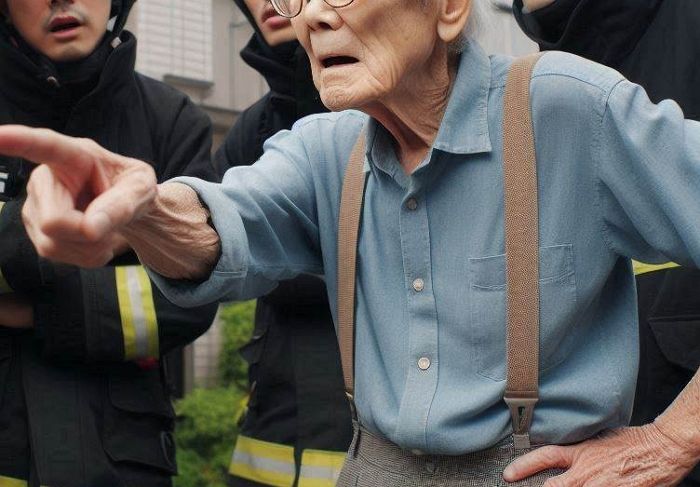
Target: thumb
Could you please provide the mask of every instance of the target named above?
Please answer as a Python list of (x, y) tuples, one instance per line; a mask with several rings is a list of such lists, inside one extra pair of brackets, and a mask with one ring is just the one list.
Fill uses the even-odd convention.
[(157, 181), (153, 168), (145, 163), (139, 161), (120, 175), (111, 187), (94, 199), (86, 209), (82, 232), (89, 239), (100, 240), (106, 237), (109, 233), (117, 232), (143, 214), (157, 195)]

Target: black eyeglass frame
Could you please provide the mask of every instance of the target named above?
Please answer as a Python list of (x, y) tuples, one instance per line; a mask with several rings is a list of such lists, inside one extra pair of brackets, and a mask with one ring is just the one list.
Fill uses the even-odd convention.
[[(279, 4), (281, 0), (270, 0), (273, 7), (278, 14), (286, 18), (290, 19), (298, 16), (301, 12), (303, 8), (303, 4), (305, 0), (298, 0), (299, 2), (299, 7), (297, 12), (292, 14), (288, 14), (284, 13), (284, 9), (280, 8)], [(333, 8), (341, 8), (346, 7), (353, 3), (356, 0), (323, 0), (326, 4)], [(311, 0), (306, 0), (307, 2)]]

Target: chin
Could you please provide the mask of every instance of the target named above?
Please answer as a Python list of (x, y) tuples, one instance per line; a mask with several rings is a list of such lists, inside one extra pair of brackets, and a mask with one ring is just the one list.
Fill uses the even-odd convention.
[(353, 103), (354, 98), (348, 90), (341, 87), (335, 87), (330, 89), (323, 89), (320, 93), (323, 104), (330, 110), (336, 112), (351, 109), (356, 107), (356, 103)]
[(81, 60), (85, 58), (91, 54), (92, 50), (85, 49), (80, 46), (61, 46), (60, 48), (54, 49), (44, 53), (51, 61), (60, 63), (65, 62), (73, 62)]

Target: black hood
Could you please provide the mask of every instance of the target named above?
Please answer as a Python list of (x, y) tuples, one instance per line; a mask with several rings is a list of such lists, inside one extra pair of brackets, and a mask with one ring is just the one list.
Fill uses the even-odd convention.
[(136, 0), (112, 0), (112, 8), (110, 18), (116, 17), (115, 25), (112, 31), (114, 35), (120, 35), (128, 19), (129, 14)]
[(254, 30), (253, 36), (240, 54), (243, 60), (265, 78), (274, 94), (295, 98), (301, 104), (300, 111), (304, 113), (314, 113), (325, 110), (321, 103), (313, 82), (308, 58), (305, 52), (297, 40), (272, 47), (267, 43), (252, 14), (243, 0), (233, 0), (248, 20)]

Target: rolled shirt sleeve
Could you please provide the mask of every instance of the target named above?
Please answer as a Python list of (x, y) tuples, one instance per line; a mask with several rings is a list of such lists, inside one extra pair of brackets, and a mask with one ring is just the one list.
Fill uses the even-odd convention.
[(151, 271), (151, 276), (169, 300), (183, 306), (193, 306), (219, 300), (245, 300), (265, 294), (275, 288), (278, 281), (292, 278), (301, 273), (323, 273), (315, 195), (309, 159), (301, 139), (295, 131), (283, 131), (266, 142), (264, 156), (253, 166), (235, 167), (227, 171), (220, 185), (193, 178), (177, 178), (172, 181), (186, 184), (193, 188), (210, 211), (213, 225), (221, 238), (222, 252), (219, 262), (208, 279), (200, 283), (167, 279)]

